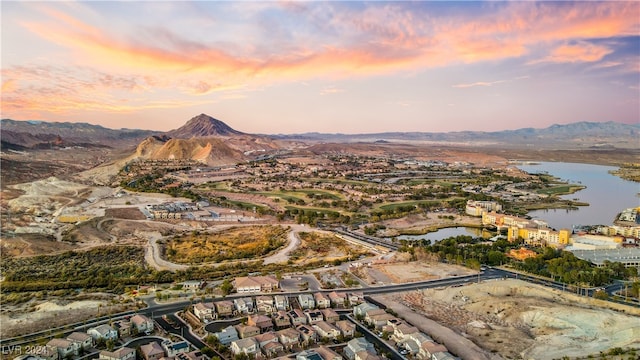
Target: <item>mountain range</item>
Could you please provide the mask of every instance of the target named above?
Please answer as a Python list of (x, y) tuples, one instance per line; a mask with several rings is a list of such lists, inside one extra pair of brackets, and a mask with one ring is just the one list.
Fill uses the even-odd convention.
[(424, 132), (392, 132), (365, 134), (333, 134), (311, 133), (284, 135), (256, 135), (243, 133), (234, 129), (222, 121), (201, 113), (192, 118), (179, 128), (164, 133), (137, 129), (109, 129), (101, 126), (84, 123), (63, 123), (39, 121), (18, 121), (7, 119), (0, 120), (2, 149), (24, 150), (55, 146), (67, 146), (76, 145), (121, 148), (127, 146), (136, 147), (136, 155), (153, 158), (169, 156), (207, 159), (209, 153), (216, 152), (230, 158), (239, 159), (248, 154), (272, 151), (280, 148), (286, 143), (339, 143), (362, 142), (383, 143), (387, 142), (426, 143), (473, 146), (520, 147), (542, 146), (556, 148), (621, 148), (640, 149), (640, 124), (627, 124), (612, 122), (580, 122), (563, 125), (553, 125), (543, 129), (526, 128), (493, 132), (469, 131), (440, 133)]

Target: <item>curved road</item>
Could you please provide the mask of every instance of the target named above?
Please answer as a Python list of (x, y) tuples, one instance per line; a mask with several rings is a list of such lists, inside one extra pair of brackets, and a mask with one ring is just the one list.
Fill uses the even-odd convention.
[[(145, 259), (149, 265), (159, 270), (164, 270), (175, 271), (188, 269), (189, 265), (179, 264), (168, 261), (162, 258), (160, 249), (157, 243), (162, 237), (158, 232), (151, 234), (145, 255)], [(317, 229), (309, 230), (305, 226), (296, 224), (287, 224), (291, 229), (288, 235), (288, 242), (287, 246), (276, 253), (263, 259), (264, 264), (278, 263), (288, 261), (290, 252), (300, 244), (300, 240), (297, 234), (303, 231), (318, 231)], [(243, 263), (256, 260), (247, 260), (225, 261), (224, 264)], [(217, 266), (223, 263), (204, 263), (195, 266)], [(249, 223), (245, 226), (251, 226)]]

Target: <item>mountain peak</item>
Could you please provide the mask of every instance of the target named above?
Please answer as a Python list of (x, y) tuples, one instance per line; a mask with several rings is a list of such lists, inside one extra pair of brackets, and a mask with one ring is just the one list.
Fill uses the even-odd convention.
[(232, 128), (225, 123), (206, 114), (203, 113), (190, 119), (186, 124), (179, 128), (167, 132), (167, 135), (173, 138), (185, 138), (200, 137), (241, 135), (244, 134)]

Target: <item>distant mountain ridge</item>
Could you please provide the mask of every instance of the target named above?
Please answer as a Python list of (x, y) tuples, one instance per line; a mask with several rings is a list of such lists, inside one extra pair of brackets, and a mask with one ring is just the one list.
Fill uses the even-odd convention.
[(190, 119), (181, 127), (164, 133), (156, 131), (133, 129), (112, 129), (85, 123), (64, 123), (40, 121), (18, 121), (7, 119), (2, 119), (0, 125), (3, 148), (21, 149), (26, 148), (37, 148), (61, 139), (63, 144), (92, 143), (109, 146), (134, 145), (153, 135), (164, 135), (170, 138), (189, 139), (193, 138), (222, 137), (231, 148), (244, 152), (273, 150), (279, 146), (273, 140), (311, 142), (419, 142), (452, 143), (459, 145), (490, 145), (510, 147), (517, 147), (543, 145), (558, 148), (612, 147), (627, 148), (640, 148), (640, 124), (628, 124), (613, 122), (579, 122), (567, 124), (555, 124), (545, 128), (525, 128), (490, 132), (478, 131), (466, 131), (439, 133), (429, 132), (391, 132), (360, 134), (326, 134), (314, 132), (298, 134), (254, 135), (237, 131), (222, 121), (205, 114), (200, 114)]
[(148, 130), (132, 129), (110, 129), (102, 126), (85, 123), (57, 122), (35, 121), (36, 120), (20, 121), (3, 118), (0, 122), (0, 137), (2, 141), (2, 148), (18, 149), (41, 148), (53, 145), (62, 146), (72, 146), (77, 145), (81, 146), (116, 147), (134, 144), (157, 132)]
[(640, 124), (627, 124), (610, 121), (608, 122), (579, 122), (562, 125), (556, 124), (541, 129), (527, 128), (491, 132), (475, 131), (466, 131), (435, 133), (431, 132), (391, 132), (360, 134), (333, 134), (312, 132), (308, 133), (285, 135), (271, 135), (272, 138), (283, 140), (347, 142), (386, 142), (391, 141), (440, 142), (472, 145), (477, 144), (488, 144), (522, 146), (529, 146), (537, 144), (564, 146), (600, 146), (607, 145), (629, 148), (640, 148)]

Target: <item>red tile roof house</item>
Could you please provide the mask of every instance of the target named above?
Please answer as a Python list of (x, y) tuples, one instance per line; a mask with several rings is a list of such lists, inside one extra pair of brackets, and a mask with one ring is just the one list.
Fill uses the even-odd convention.
[(136, 353), (135, 349), (124, 347), (120, 348), (120, 349), (112, 351), (101, 351), (99, 354), (99, 360), (136, 360)]
[(238, 293), (248, 293), (267, 292), (271, 292), (279, 288), (279, 283), (278, 279), (273, 276), (259, 276), (253, 277), (237, 277), (234, 282), (234, 285)]
[(257, 297), (256, 298), (256, 308), (258, 312), (265, 313), (269, 314), (274, 312), (276, 309), (275, 310), (274, 298), (270, 296), (259, 296)]
[(324, 359), (322, 360), (340, 360), (344, 359), (337, 353), (329, 348), (325, 346), (321, 346), (315, 349), (318, 354)]
[(285, 348), (289, 349), (300, 344), (300, 333), (295, 329), (291, 328), (287, 328), (276, 332), (278, 336), (280, 343), (282, 343)]
[(254, 316), (249, 316), (247, 321), (247, 325), (258, 327), (260, 330), (260, 332), (264, 333), (273, 330), (274, 328), (273, 322), (271, 318), (267, 316), (263, 315), (252, 315)]
[(214, 319), (215, 315), (215, 305), (211, 302), (205, 303), (201, 302), (194, 305), (193, 311), (195, 316), (202, 321), (208, 321)]
[(151, 342), (151, 343), (140, 346), (140, 350), (142, 357), (146, 360), (158, 360), (163, 357), (165, 357), (165, 353), (161, 345), (155, 342)]
[(321, 311), (323, 315), (325, 321), (332, 323), (336, 322), (340, 319), (340, 315), (335, 311), (332, 309), (328, 308), (326, 309), (322, 309)]
[(288, 315), (285, 311), (281, 310), (274, 314), (274, 318), (273, 320), (277, 329), (281, 329), (283, 328), (290, 327), (291, 323), (290, 319)]
[(270, 332), (261, 334), (254, 337), (258, 342), (260, 347), (267, 356), (272, 356), (279, 352), (283, 351), (284, 348), (282, 344), (279, 342), (278, 337), (274, 332)]
[(154, 325), (153, 321), (144, 315), (139, 314), (135, 314), (137, 315), (132, 316), (130, 320), (131, 323), (137, 330), (140, 333), (150, 332), (154, 330)]
[(345, 306), (346, 297), (345, 295), (341, 293), (336, 293), (335, 291), (328, 294), (332, 307), (336, 307), (341, 308)]
[(302, 345), (304, 346), (315, 343), (317, 340), (317, 334), (315, 330), (309, 325), (300, 325), (295, 329), (300, 333), (302, 341)]
[(335, 325), (341, 332), (342, 336), (346, 338), (350, 338), (354, 336), (356, 325), (347, 320), (336, 321)]
[(314, 297), (315, 303), (317, 308), (329, 308), (331, 305), (330, 299), (322, 293), (314, 293)]
[(224, 300), (223, 301), (219, 301), (215, 303), (216, 311), (220, 317), (223, 317), (232, 316), (235, 308), (233, 301)]
[(324, 321), (321, 321), (313, 325), (313, 327), (316, 331), (318, 335), (318, 337), (322, 338), (335, 339), (340, 335), (340, 330), (338, 329), (334, 326)]
[(239, 335), (241, 339), (252, 337), (256, 335), (260, 334), (260, 330), (258, 327), (240, 324), (239, 324), (235, 326), (235, 327), (238, 332)]

